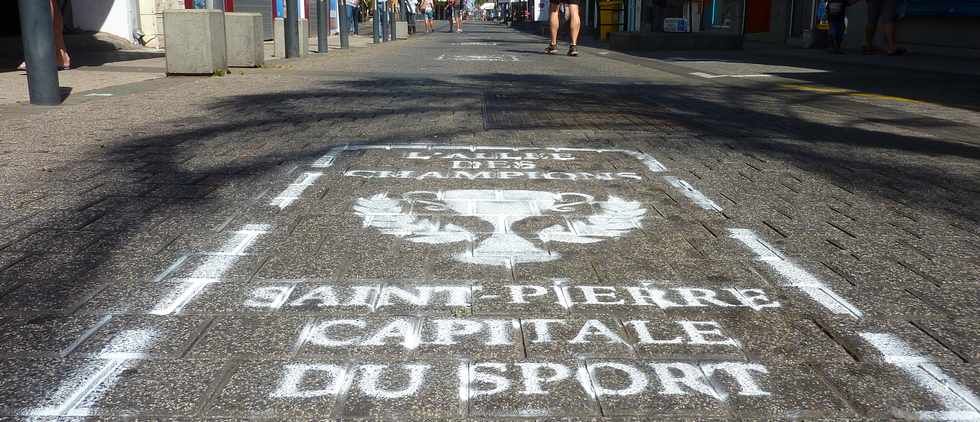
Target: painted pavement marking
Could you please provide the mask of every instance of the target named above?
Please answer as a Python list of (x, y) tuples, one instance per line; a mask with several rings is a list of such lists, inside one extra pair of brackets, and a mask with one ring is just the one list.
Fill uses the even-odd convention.
[(499, 305), (504, 311), (519, 312), (525, 304), (552, 304), (564, 309), (572, 309), (578, 306), (622, 306), (638, 308), (655, 307), (661, 309), (684, 309), (688, 308), (735, 309), (749, 308), (757, 312), (780, 308), (782, 304), (770, 297), (768, 292), (760, 288), (721, 288), (661, 285), (655, 282), (640, 282), (636, 285), (584, 285), (556, 279), (552, 284), (509, 284), (498, 286), (491, 293), (488, 286), (452, 284), (418, 284), (403, 286), (387, 284), (336, 285), (289, 280), (252, 289), (243, 304), (247, 308), (272, 310), (289, 309), (312, 309), (329, 314), (340, 308), (354, 309), (363, 312), (376, 312), (392, 306), (408, 305), (422, 309), (447, 308), (469, 309), (476, 305), (487, 304)]
[(281, 209), (285, 209), (301, 197), (305, 190), (314, 185), (315, 183), (323, 174), (322, 172), (305, 172), (300, 176), (283, 191), (272, 200), (269, 205), (277, 206)]
[[(101, 352), (97, 357), (98, 361), (76, 371), (75, 375), (62, 382), (54, 391), (50, 397), (56, 399), (64, 397), (57, 406), (33, 409), (28, 412), (30, 416), (87, 416), (91, 414), (90, 409), (78, 407), (86, 400), (95, 402), (99, 399), (94, 394), (104, 394), (115, 381), (131, 360), (143, 357), (143, 351), (148, 350), (160, 335), (154, 330), (140, 329), (138, 330), (127, 330), (116, 336)], [(219, 251), (209, 254), (206, 261), (194, 269), (192, 275), (208, 275), (208, 278), (193, 278), (185, 279), (179, 288), (158, 304), (150, 314), (159, 315), (168, 315), (178, 312), (204, 290), (208, 285), (219, 281), (222, 274), (228, 270), (247, 248), (254, 244), (258, 237), (268, 232), (270, 226), (262, 224), (250, 224), (235, 232)], [(160, 281), (177, 269), (188, 259), (183, 255), (167, 268), (155, 281)]]
[(723, 211), (722, 207), (692, 186), (691, 184), (674, 176), (664, 176), (664, 179), (673, 187), (680, 191), (684, 196), (693, 201), (696, 205), (705, 210), (719, 212)]
[(796, 287), (826, 309), (835, 314), (842, 315), (849, 315), (859, 319), (863, 317), (863, 312), (838, 294), (818, 278), (799, 265), (793, 262), (770, 244), (764, 241), (751, 229), (729, 229), (730, 237), (739, 241), (755, 254), (757, 260), (766, 263), (782, 277), (783, 286)]
[[(425, 152), (432, 152), (429, 158), (442, 157), (453, 157), (451, 152), (467, 151), (472, 153), (493, 152), (518, 152), (545, 151), (553, 154), (549, 158), (560, 160), (567, 158), (558, 154), (581, 153), (618, 153), (627, 155), (638, 160), (651, 172), (658, 173), (667, 171), (667, 167), (650, 154), (635, 150), (623, 149), (572, 148), (562, 147), (530, 147), (463, 145), (437, 145), (420, 143), (418, 144), (380, 144), (376, 145), (358, 144), (348, 144), (331, 147), (324, 155), (316, 159), (309, 167), (317, 169), (331, 168), (344, 152), (350, 151), (373, 150), (389, 151), (402, 150)], [(530, 178), (552, 180), (567, 180), (595, 178), (601, 180), (613, 180), (617, 178), (634, 179), (642, 179), (632, 172), (609, 172), (609, 174), (566, 174), (562, 172), (548, 172), (542, 173), (514, 171), (495, 171), (489, 175), (471, 170), (456, 170), (451, 177), (465, 179), (513, 179), (519, 176)], [(315, 183), (320, 176), (309, 176), (320, 172), (306, 173), (284, 190), (271, 201), (269, 205), (285, 209), (298, 200), (308, 187)], [(352, 170), (344, 173), (348, 176), (371, 178), (449, 178), (449, 174), (409, 174), (394, 171)], [(488, 157), (488, 161), (501, 161), (493, 158), (505, 158), (497, 155)], [(410, 156), (406, 159), (423, 159), (421, 155)], [(454, 162), (453, 166), (462, 165)]]
[(807, 92), (811, 92), (823, 94), (841, 95), (879, 100), (885, 100), (904, 103), (916, 103), (931, 104), (926, 102), (908, 98), (856, 91), (848, 89), (814, 85), (796, 84), (784, 84), (780, 86), (784, 88)]
[(483, 265), (497, 265), (512, 268), (515, 264), (552, 261), (562, 258), (560, 253), (543, 249), (510, 229), (512, 225), (531, 217), (577, 212), (589, 212), (587, 216), (579, 218), (566, 217), (566, 224), (548, 226), (532, 236), (545, 244), (552, 242), (583, 244), (594, 243), (621, 237), (641, 226), (640, 222), (647, 210), (634, 201), (627, 201), (611, 195), (604, 201), (599, 201), (590, 195), (578, 193), (516, 190), (450, 190), (435, 192), (418, 191), (404, 194), (399, 198), (391, 198), (385, 193), (357, 199), (354, 208), (355, 214), (362, 218), (363, 226), (377, 229), (383, 233), (418, 243), (441, 244), (475, 241), (480, 237), (465, 228), (454, 224), (441, 224), (415, 214), (416, 210), (428, 213), (451, 210), (457, 216), (476, 217), (495, 227), (490, 236), (479, 240), (472, 251), (457, 253), (452, 257), (459, 262)]
[(702, 72), (691, 72), (690, 75), (696, 76), (707, 79), (726, 78), (766, 78), (771, 77), (774, 75), (766, 74), (713, 74)]
[(190, 276), (181, 280), (181, 286), (155, 307), (150, 313), (154, 315), (165, 315), (178, 313), (204, 290), (208, 285), (219, 282), (224, 273), (244, 254), (245, 250), (254, 244), (261, 235), (269, 232), (270, 226), (262, 224), (248, 225), (242, 229), (233, 233), (233, 238), (226, 242), (220, 251), (210, 254), (205, 262), (194, 269)]
[(926, 356), (920, 354), (904, 341), (892, 334), (882, 333), (862, 332), (858, 334), (882, 354), (885, 362), (895, 366), (900, 369), (918, 385), (928, 391), (946, 407), (946, 411), (917, 411), (916, 416), (924, 420), (980, 420), (980, 399), (968, 388), (955, 379), (949, 376)]
[[(562, 363), (544, 361), (526, 362), (495, 362), (478, 361), (460, 364), (456, 372), (459, 398), (463, 401), (480, 396), (491, 396), (513, 391), (523, 397), (548, 396), (559, 384), (574, 383), (588, 396), (634, 396), (647, 393), (666, 397), (700, 395), (724, 402), (730, 395), (747, 396), (767, 396), (772, 394), (762, 388), (759, 378), (769, 373), (765, 366), (750, 362), (713, 362), (709, 363), (596, 361), (575, 368)], [(276, 390), (269, 395), (273, 398), (295, 398), (338, 397), (344, 390), (345, 384), (365, 396), (380, 400), (387, 400), (417, 395), (430, 382), (431, 364), (417, 363), (375, 364), (355, 364), (352, 369), (338, 364), (311, 362), (286, 365)], [(716, 373), (724, 373), (736, 382), (730, 386), (723, 386), (713, 382), (711, 378)], [(517, 370), (517, 378), (512, 380), (506, 376), (511, 368)], [(629, 382), (624, 386), (619, 386), (624, 376)], [(395, 386), (393, 380), (404, 380)]]
[(513, 55), (448, 55), (443, 54), (435, 58), (436, 61), (449, 61), (472, 62), (516, 62), (520, 61), (519, 58)]

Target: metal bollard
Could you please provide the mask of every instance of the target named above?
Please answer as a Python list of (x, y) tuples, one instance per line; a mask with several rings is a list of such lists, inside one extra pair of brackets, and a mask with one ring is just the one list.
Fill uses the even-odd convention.
[(389, 17), (388, 21), (389, 27), (390, 40), (394, 42), (397, 38), (396, 34), (397, 20), (396, 14), (393, 9), (388, 12)]
[(350, 29), (350, 24), (347, 13), (351, 10), (347, 5), (345, 0), (341, 0), (338, 5), (339, 28), (340, 48), (345, 49), (349, 48), (349, 44), (348, 33)]
[(19, 0), (18, 3), (25, 60), (28, 70), (27, 74), (30, 103), (38, 105), (57, 105), (61, 103), (61, 96), (58, 77), (58, 70), (56, 66), (53, 26), (49, 1), (29, 0)]
[(382, 41), (386, 42), (390, 41), (389, 34), (388, 17), (387, 6), (386, 1), (383, 1), (384, 7), (380, 12), (381, 21)]
[(380, 8), (379, 6), (380, 0), (374, 0), (374, 6), (373, 29), (373, 43), (377, 44), (381, 42)]
[(287, 8), (287, 16), (285, 22), (285, 37), (286, 57), (289, 58), (299, 57), (300, 51), (299, 29), (298, 16), (299, 11), (298, 6), (298, 0), (286, 0)]
[(328, 37), (329, 35), (328, 24), (330, 16), (330, 7), (329, 0), (316, 0), (318, 41), (318, 53), (328, 53)]

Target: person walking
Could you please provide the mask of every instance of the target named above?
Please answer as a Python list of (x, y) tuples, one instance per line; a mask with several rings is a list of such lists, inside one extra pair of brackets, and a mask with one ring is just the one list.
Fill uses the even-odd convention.
[(557, 38), (560, 24), (559, 15), (559, 7), (563, 5), (570, 16), (570, 45), (567, 56), (578, 56), (577, 47), (577, 42), (580, 29), (579, 4), (579, 0), (552, 0), (549, 5), (550, 23), (550, 32), (551, 38), (549, 46), (544, 50), (548, 54), (553, 54), (557, 52)]
[(346, 18), (348, 21), (348, 29), (349, 33), (354, 35), (358, 35), (358, 24), (360, 16), (360, 0), (347, 0), (346, 4)]
[(865, 38), (862, 50), (863, 54), (871, 54), (875, 52), (874, 43), (874, 39), (879, 30), (884, 33), (887, 45), (886, 54), (890, 56), (900, 55), (906, 53), (905, 49), (897, 46), (896, 25), (898, 17), (897, 0), (867, 0), (868, 8), (868, 20), (865, 29)]
[(842, 48), (846, 22), (846, 8), (852, 3), (848, 0), (828, 0), (826, 3), (826, 14), (829, 25), (830, 52), (836, 54), (843, 54)]
[(433, 0), (422, 0), (421, 9), (424, 15), (425, 22), (426, 32), (433, 32), (434, 30), (433, 20), (434, 14), (434, 7)]
[[(51, 9), (52, 21), (52, 30), (54, 35), (55, 55), (56, 64), (58, 70), (67, 70), (71, 68), (70, 57), (67, 51), (63, 33), (63, 20), (60, 8), (57, 0), (50, 0), (49, 3)], [(27, 71), (27, 67), (26, 62), (22, 62), (16, 70)]]
[(462, 26), (464, 9), (464, 5), (463, 0), (450, 0), (454, 2), (453, 9), (454, 14), (453, 16), (455, 23), (456, 33), (462, 33)]
[(418, 6), (418, 0), (405, 0), (404, 3), (405, 11), (404, 11), (406, 20), (408, 25), (408, 33), (412, 34), (416, 33), (416, 24), (415, 17)]

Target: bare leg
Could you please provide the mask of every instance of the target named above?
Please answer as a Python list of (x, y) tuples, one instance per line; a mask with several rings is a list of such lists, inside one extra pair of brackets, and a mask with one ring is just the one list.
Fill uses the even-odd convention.
[(886, 40), (887, 44), (887, 53), (893, 53), (897, 50), (896, 29), (896, 25), (893, 23), (889, 23), (887, 24), (881, 24), (882, 31), (885, 35)]
[(868, 23), (865, 27), (865, 33), (864, 48), (867, 50), (873, 49), (874, 45), (874, 38), (877, 31), (877, 25)]
[(52, 15), (54, 39), (56, 50), (56, 59), (59, 65), (66, 66), (70, 64), (70, 58), (67, 52), (63, 32), (63, 20), (60, 9), (58, 7), (57, 0), (50, 0)]
[(577, 41), (579, 36), (581, 21), (580, 23), (579, 9), (579, 5), (575, 4), (569, 4), (567, 5), (570, 15), (570, 25), (571, 45), (577, 45)]
[(551, 45), (557, 45), (557, 38), (559, 27), (559, 11), (558, 4), (551, 2), (549, 10), (550, 31), (551, 39)]

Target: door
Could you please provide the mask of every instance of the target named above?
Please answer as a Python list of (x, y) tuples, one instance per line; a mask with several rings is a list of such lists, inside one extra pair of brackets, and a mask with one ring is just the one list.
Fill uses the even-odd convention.
[(746, 33), (765, 33), (770, 32), (770, 26), (772, 5), (771, 0), (747, 0), (747, 4)]
[(235, 5), (236, 12), (257, 13), (262, 14), (263, 29), (264, 37), (267, 41), (273, 38), (273, 4), (268, 0), (236, 0)]
[(804, 31), (809, 31), (811, 28), (815, 6), (815, 0), (792, 0), (790, 33), (790, 38), (802, 38)]

